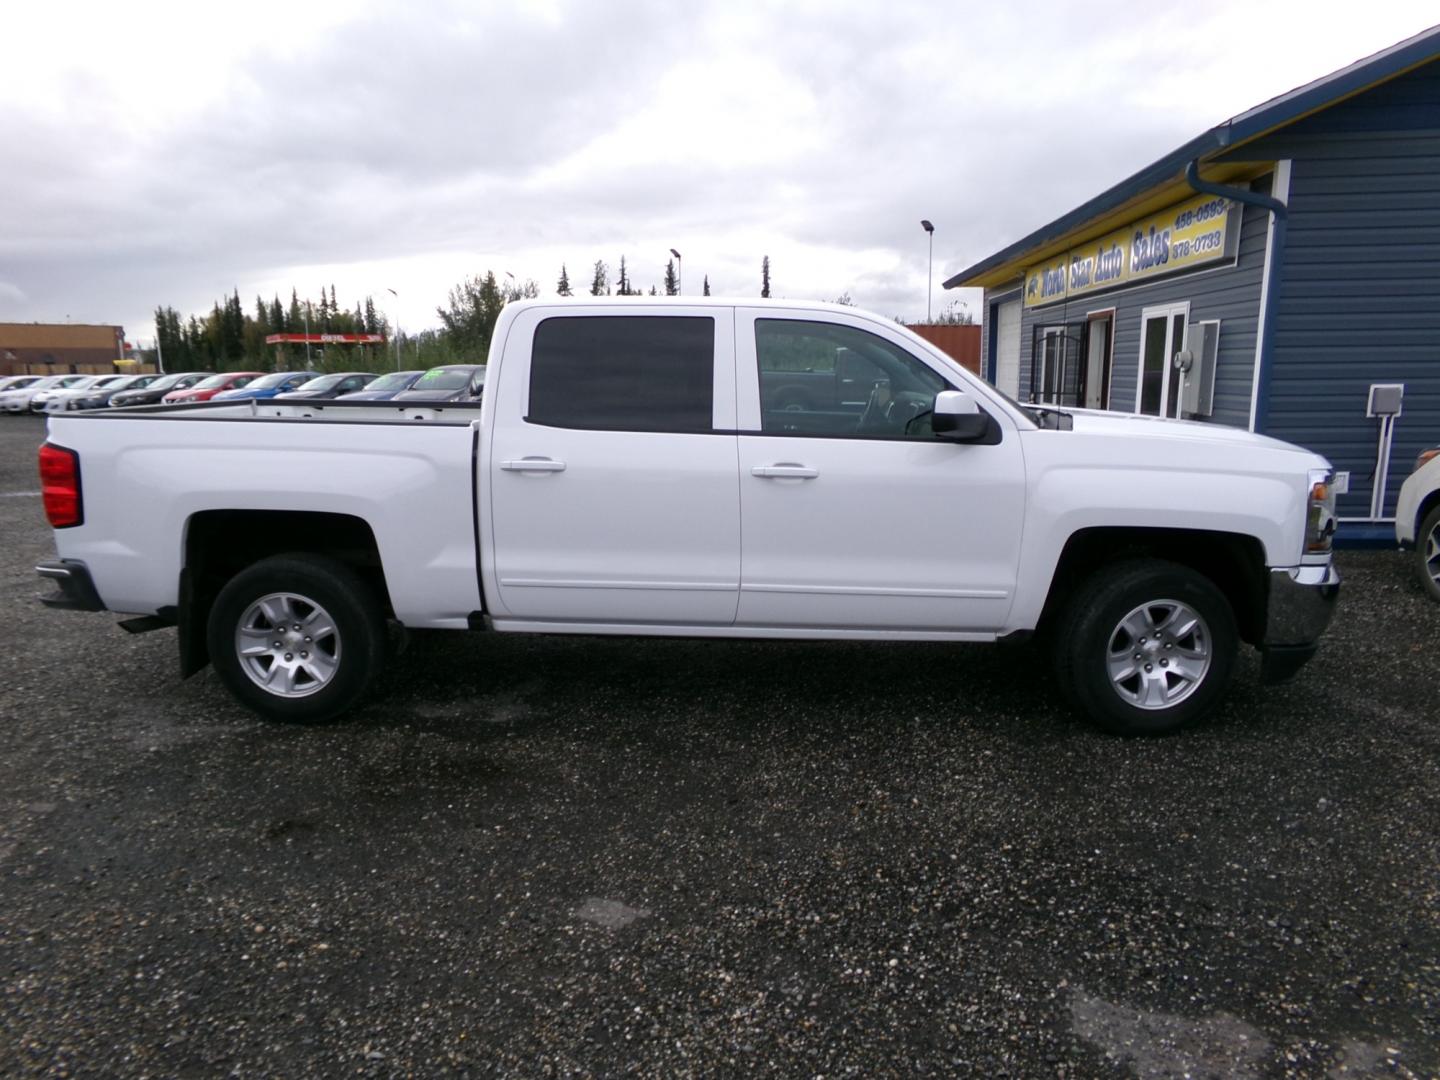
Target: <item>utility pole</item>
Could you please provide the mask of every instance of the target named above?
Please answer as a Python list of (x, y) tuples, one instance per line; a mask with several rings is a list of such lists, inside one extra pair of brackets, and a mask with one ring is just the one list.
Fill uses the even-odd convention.
[(309, 320), (311, 304), (307, 297), (304, 310), (306, 359), (306, 365), (307, 369), (313, 370), (311, 359), (310, 334), (310, 324)]
[[(397, 311), (395, 319), (395, 343), (396, 371), (402, 370), (402, 362), (400, 338), (400, 328)], [(392, 288), (387, 287), (386, 290), (394, 297), (398, 304), (398, 293)]]
[(929, 265), (927, 281), (927, 325), (931, 320), (931, 301), (933, 290), (933, 247), (934, 225), (928, 220), (922, 219), (921, 223), (922, 227), (928, 235), (929, 241)]

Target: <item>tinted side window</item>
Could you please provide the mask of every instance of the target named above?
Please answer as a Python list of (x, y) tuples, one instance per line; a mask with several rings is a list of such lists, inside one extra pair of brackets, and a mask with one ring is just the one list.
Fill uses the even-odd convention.
[(632, 431), (707, 432), (712, 429), (715, 320), (707, 317), (632, 316), (601, 317), (567, 316), (544, 319), (535, 330), (531, 365), (528, 422), (560, 427)]
[(799, 320), (757, 319), (755, 325), (763, 431), (834, 437), (934, 438), (928, 422), (935, 395), (949, 386), (943, 378), (904, 349), (875, 334), (846, 326)]

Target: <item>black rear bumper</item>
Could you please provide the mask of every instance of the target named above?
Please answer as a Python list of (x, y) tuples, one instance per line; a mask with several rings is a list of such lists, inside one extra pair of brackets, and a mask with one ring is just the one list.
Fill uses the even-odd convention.
[(59, 592), (39, 598), (49, 608), (95, 612), (106, 610), (85, 564), (77, 560), (62, 559), (57, 561), (39, 564), (36, 568), (37, 573), (56, 584)]

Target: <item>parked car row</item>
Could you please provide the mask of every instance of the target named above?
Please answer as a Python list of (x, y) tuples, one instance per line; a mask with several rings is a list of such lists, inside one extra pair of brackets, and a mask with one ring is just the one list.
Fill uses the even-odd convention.
[(23, 375), (0, 378), (0, 410), (13, 413), (39, 412), (54, 413), (112, 407), (221, 401), (284, 399), (288, 400), (453, 401), (478, 400), (483, 392), (486, 371), (484, 365), (447, 365), (427, 370), (406, 370), (379, 375), (368, 372), (323, 373), (309, 370), (294, 372), (193, 372), (133, 375)]

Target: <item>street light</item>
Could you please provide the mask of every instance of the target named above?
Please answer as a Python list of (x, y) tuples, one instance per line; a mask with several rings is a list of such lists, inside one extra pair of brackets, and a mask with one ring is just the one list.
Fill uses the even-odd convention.
[[(395, 343), (396, 369), (398, 372), (402, 368), (400, 347), (400, 329), (397, 311), (395, 319)], [(398, 293), (392, 288), (386, 287), (386, 291), (390, 293), (395, 299), (398, 304)]]
[(929, 268), (927, 282), (927, 324), (931, 319), (931, 295), (933, 291), (933, 247), (934, 225), (928, 220), (922, 219), (920, 223), (929, 238)]
[(677, 262), (677, 295), (683, 293), (683, 260), (681, 254), (675, 249), (671, 247), (670, 252)]

